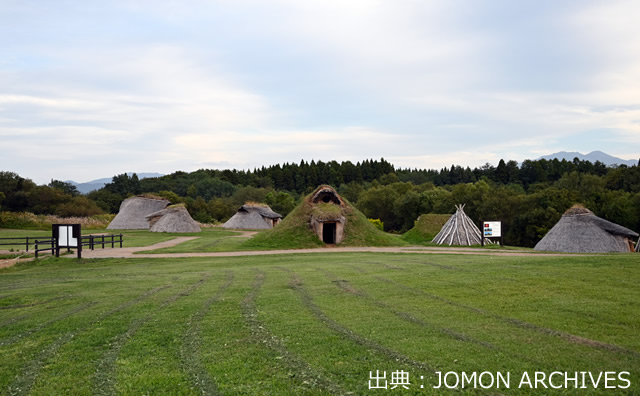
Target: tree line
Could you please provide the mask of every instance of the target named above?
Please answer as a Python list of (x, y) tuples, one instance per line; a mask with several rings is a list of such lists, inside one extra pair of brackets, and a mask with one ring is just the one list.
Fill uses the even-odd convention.
[(283, 215), (292, 210), (302, 197), (321, 184), (329, 184), (367, 216), (381, 220), (386, 231), (403, 232), (411, 228), (419, 215), (425, 213), (454, 213), (456, 204), (464, 203), (467, 214), (478, 223), (485, 220), (502, 220), (507, 244), (532, 247), (555, 223), (566, 209), (576, 203), (582, 203), (601, 217), (635, 230), (640, 230), (640, 166), (607, 167), (603, 163), (578, 160), (527, 160), (522, 163), (500, 160), (497, 166), (487, 164), (473, 169), (454, 165), (440, 169), (397, 168), (383, 159), (358, 162), (317, 161), (280, 164), (248, 170), (225, 170), (203, 169), (192, 172), (176, 172), (162, 177), (139, 179), (136, 175), (118, 174), (103, 188), (82, 196), (70, 183), (53, 180), (47, 185), (40, 186), (11, 172), (0, 172), (0, 209), (12, 211), (28, 211), (38, 214), (56, 214), (62, 216), (84, 216), (102, 213), (117, 213), (121, 201), (129, 196), (148, 193), (163, 197), (174, 203), (184, 203), (194, 219), (203, 222), (223, 222), (235, 213), (238, 207), (248, 201), (264, 202)]

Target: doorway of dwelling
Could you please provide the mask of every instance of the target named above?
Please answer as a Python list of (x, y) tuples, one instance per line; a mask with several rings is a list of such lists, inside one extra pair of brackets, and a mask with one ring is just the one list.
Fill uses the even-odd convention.
[(336, 224), (337, 223), (334, 222), (330, 223), (324, 223), (323, 226), (323, 242), (327, 244), (335, 244), (336, 238)]

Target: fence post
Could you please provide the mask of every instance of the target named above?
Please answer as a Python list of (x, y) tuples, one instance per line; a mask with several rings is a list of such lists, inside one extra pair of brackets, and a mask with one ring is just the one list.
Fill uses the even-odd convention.
[(94, 236), (92, 235), (90, 235), (90, 249), (93, 250), (94, 250)]
[(104, 244), (105, 246), (104, 233), (101, 237), (102, 247), (103, 250), (105, 248)]
[(29, 238), (27, 235), (26, 240), (26, 250), (28, 253), (29, 247)]
[(111, 234), (111, 244), (112, 246), (110, 247), (114, 248), (115, 247), (114, 244), (114, 239), (115, 235), (113, 234)]
[(35, 240), (35, 258), (38, 258), (38, 240)]
[(123, 235), (121, 232), (120, 237), (120, 248), (122, 248), (123, 242)]

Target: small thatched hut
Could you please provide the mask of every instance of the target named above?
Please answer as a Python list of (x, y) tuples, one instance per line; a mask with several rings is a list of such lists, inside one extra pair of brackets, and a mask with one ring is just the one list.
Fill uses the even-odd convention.
[(275, 212), (268, 206), (264, 205), (246, 204), (238, 209), (237, 213), (228, 220), (223, 226), (223, 228), (232, 229), (268, 229), (272, 228), (279, 223), (283, 216)]
[(201, 230), (197, 222), (193, 220), (186, 208), (182, 205), (175, 205), (146, 216), (146, 218), (149, 223), (151, 232), (167, 232), (171, 233), (192, 232), (200, 232)]
[(482, 242), (482, 236), (481, 232), (473, 222), (465, 213), (463, 209), (465, 205), (456, 205), (456, 211), (444, 225), (438, 234), (433, 238), (432, 242), (442, 245), (442, 244), (463, 246), (480, 245)]
[(146, 216), (163, 209), (169, 205), (169, 201), (162, 199), (149, 198), (140, 196), (136, 196), (124, 200), (120, 206), (119, 212), (107, 227), (107, 229), (149, 229), (150, 225), (146, 218)]
[(622, 252), (628, 252), (633, 251), (633, 242), (639, 235), (635, 232), (624, 227), (598, 217), (586, 208), (575, 206), (566, 211), (561, 218), (538, 243), (534, 248), (535, 250), (564, 252), (587, 253)]

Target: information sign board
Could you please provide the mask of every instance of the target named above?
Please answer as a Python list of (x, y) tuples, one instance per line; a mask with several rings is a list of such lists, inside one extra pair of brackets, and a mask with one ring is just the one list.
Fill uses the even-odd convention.
[(61, 248), (65, 248), (69, 251), (70, 248), (76, 248), (78, 258), (81, 258), (82, 245), (81, 240), (81, 224), (52, 224), (52, 237), (56, 242), (55, 252), (58, 257)]
[(501, 222), (499, 221), (486, 221), (483, 225), (483, 233), (484, 237), (488, 238), (495, 237), (500, 237), (502, 236), (501, 231)]

